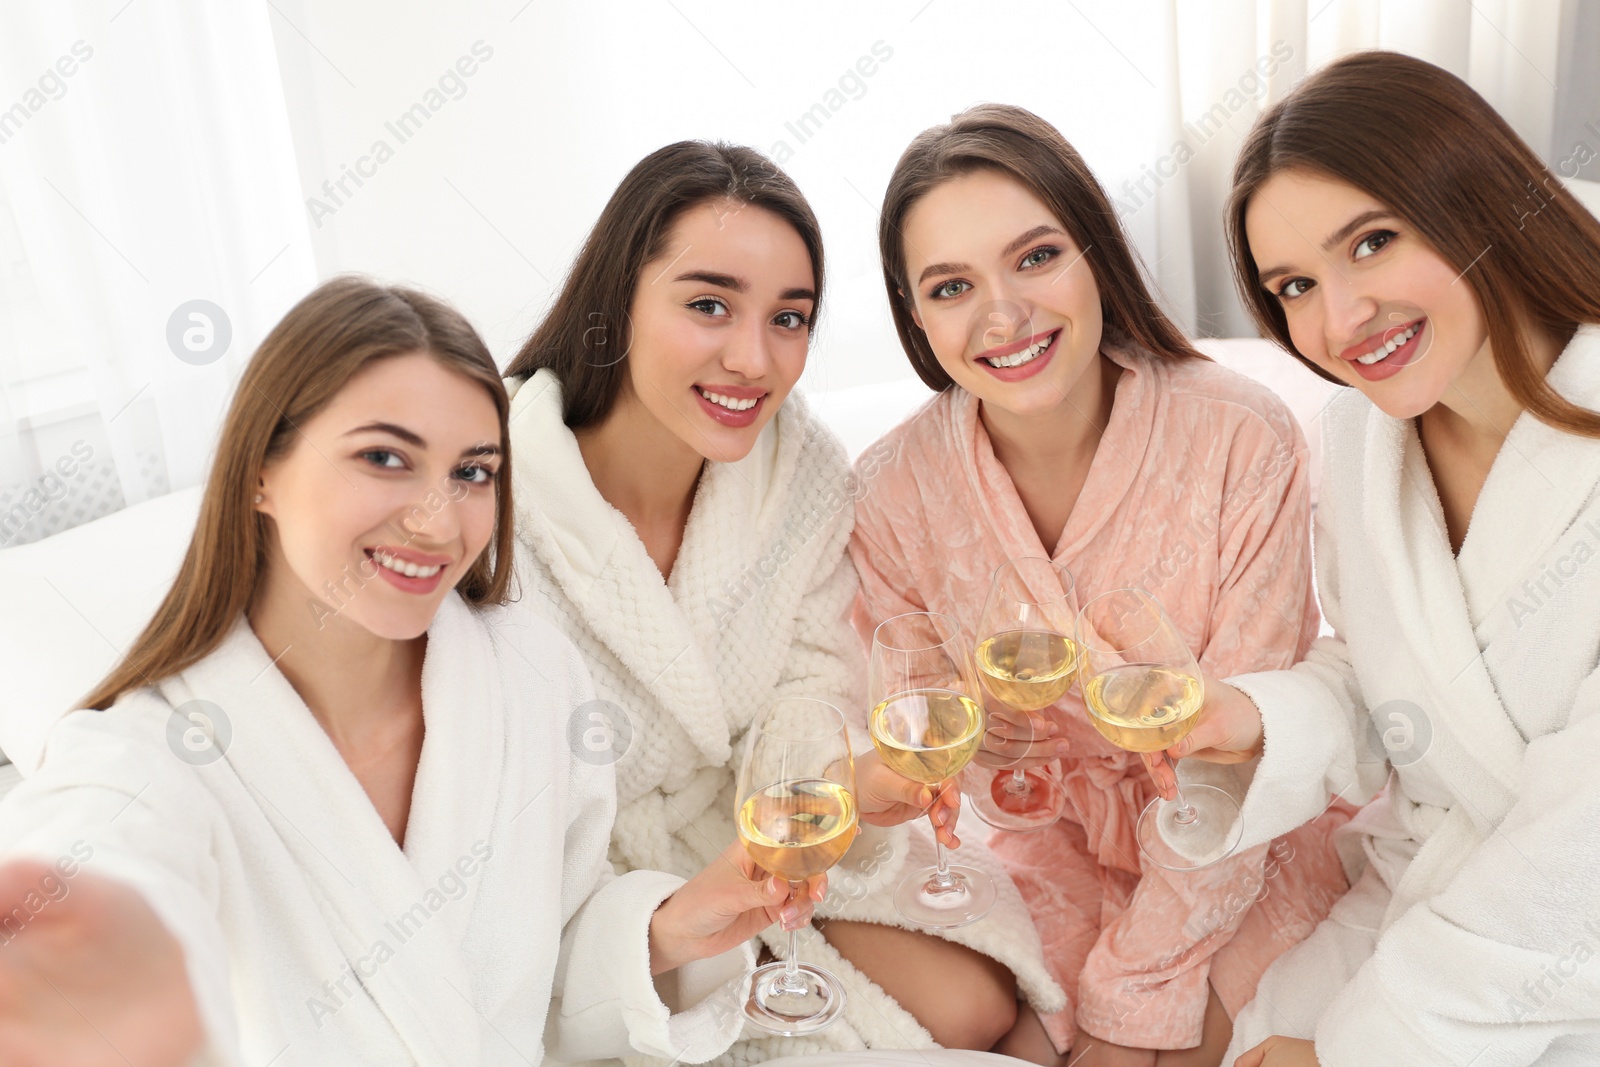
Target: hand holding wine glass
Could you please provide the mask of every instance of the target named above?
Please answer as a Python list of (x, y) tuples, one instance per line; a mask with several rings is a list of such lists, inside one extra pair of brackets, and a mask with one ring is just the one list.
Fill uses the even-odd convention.
[[(955, 620), (937, 613), (913, 612), (886, 619), (875, 630), (869, 666), (869, 695), (875, 705), (868, 721), (873, 743), (885, 764), (903, 777), (943, 790), (967, 766), (981, 743), (985, 719), (967, 645)], [(988, 876), (974, 867), (949, 865), (943, 842), (936, 840), (937, 866), (910, 873), (896, 890), (895, 903), (902, 917), (929, 928), (950, 928), (978, 921), (992, 909), (997, 891)]]
[[(820, 876), (840, 860), (856, 836), (858, 819), (852, 749), (845, 719), (835, 706), (819, 700), (786, 697), (766, 706), (756, 718), (737, 780), (736, 830), (752, 864), (786, 881), (797, 895), (807, 880)], [(799, 962), (796, 935), (800, 923), (784, 924), (789, 933), (786, 959), (755, 968), (743, 983), (741, 998), (746, 1019), (758, 1029), (786, 1036), (813, 1033), (831, 1024), (843, 1008), (844, 990), (838, 979), (820, 968)]]
[[(991, 695), (1013, 713), (992, 717), (984, 748), (1014, 749), (1020, 743), (1031, 753), (1038, 735), (1054, 736), (1053, 724), (1039, 714), (1063, 698), (1074, 681), (1079, 658), (1072, 634), (1077, 612), (1073, 578), (1065, 568), (1039, 556), (1009, 560), (997, 569), (980, 618), (976, 662), (981, 679)], [(1041, 829), (1055, 822), (1065, 810), (1065, 792), (1052, 769), (1054, 758), (1037, 765), (1013, 765), (996, 775), (971, 774), (981, 786), (971, 800), (978, 818), (999, 830), (1026, 831)], [(1048, 746), (1053, 756), (1059, 756), (1059, 743)]]
[(960, 809), (960, 791), (952, 786), (943, 788), (906, 778), (884, 763), (876, 749), (856, 757), (856, 788), (859, 822), (884, 827), (897, 825), (926, 815), (938, 839), (948, 848), (960, 847), (954, 832)]
[[(1196, 727), (1204, 698), (1204, 684), (1193, 654), (1157, 600), (1140, 588), (1117, 589), (1092, 599), (1079, 614), (1076, 635), (1082, 661), (1079, 678), (1091, 724), (1115, 746), (1142, 754), (1148, 768), (1155, 764), (1153, 756), (1178, 744)], [(1209, 785), (1180, 786), (1172, 772), (1173, 799), (1157, 798), (1146, 807), (1138, 822), (1138, 842), (1147, 859), (1169, 870), (1196, 870), (1231, 854), (1240, 839), (1239, 806), (1226, 791)]]
[(1145, 754), (1146, 763), (1161, 795), (1168, 799), (1175, 799), (1177, 785), (1174, 761), (1180, 758), (1191, 758), (1222, 764), (1245, 762), (1260, 755), (1264, 738), (1261, 712), (1243, 692), (1225, 682), (1202, 675), (1205, 697), (1197, 725), (1181, 740), (1160, 753)]

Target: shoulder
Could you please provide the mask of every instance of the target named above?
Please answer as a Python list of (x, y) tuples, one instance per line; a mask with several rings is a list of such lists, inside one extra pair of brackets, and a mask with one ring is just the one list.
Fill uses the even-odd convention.
[(794, 389), (785, 399), (774, 420), (777, 437), (776, 476), (782, 478), (800, 472), (827, 475), (841, 475), (849, 469), (849, 460), (845, 447), (837, 435), (811, 407), (799, 389)]
[(923, 478), (933, 469), (948, 470), (954, 458), (951, 454), (952, 445), (956, 438), (952, 431), (960, 419), (963, 406), (971, 400), (970, 396), (958, 387), (952, 386), (931, 396), (900, 422), (862, 452), (855, 462), (855, 472), (862, 482), (875, 487), (889, 488)]
[(521, 600), (504, 604), (469, 609), (490, 643), (502, 676), (517, 686), (556, 691), (550, 697), (579, 701), (592, 697), (593, 684), (586, 660), (569, 635), (532, 603), (532, 599), (547, 597), (547, 591), (523, 584), (520, 592)]
[[(1300, 452), (1306, 449), (1305, 435), (1285, 401), (1267, 385), (1209, 359), (1161, 359), (1156, 378), (1179, 422), (1179, 430), (1193, 432), (1226, 433), (1251, 439), (1266, 449)], [(1144, 356), (1153, 362), (1158, 357)]]

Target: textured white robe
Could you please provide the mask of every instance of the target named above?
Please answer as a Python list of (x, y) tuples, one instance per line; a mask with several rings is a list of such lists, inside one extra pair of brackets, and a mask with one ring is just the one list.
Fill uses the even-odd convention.
[[(1367, 806), (1348, 826), (1341, 850), (1354, 887), (1310, 938), (1275, 962), (1238, 1021), (1226, 1062), (1273, 1033), (1312, 1039), (1323, 1067), (1375, 1064), (1448, 1065), (1594, 1064), (1600, 1061), (1600, 749), (1600, 442), (1556, 431), (1524, 413), (1511, 429), (1484, 484), (1458, 557), (1452, 555), (1441, 507), (1412, 421), (1391, 419), (1352, 389), (1325, 413), (1325, 483), (1317, 515), (1316, 574), (1325, 615), (1336, 632), (1293, 669), (1234, 679), (1262, 708), (1266, 743), (1243, 807), (1245, 844), (1267, 840), (1316, 815), (1334, 792)], [(1581, 406), (1600, 409), (1600, 327), (1582, 327), (1548, 375), (1551, 386)]]
[[(616, 723), (595, 725), (613, 732), (619, 807), (610, 857), (619, 870), (653, 868), (690, 876), (734, 839), (733, 807), (739, 743), (759, 707), (781, 695), (814, 696), (835, 703), (852, 721), (856, 751), (867, 749), (864, 652), (848, 618), (858, 585), (846, 551), (858, 485), (838, 442), (792, 393), (743, 461), (706, 464), (669, 582), (664, 581), (629, 520), (600, 495), (561, 416), (560, 382), (547, 370), (509, 382), (522, 607), (548, 617), (577, 644)], [(719, 1063), (744, 1064), (823, 1050), (932, 1047), (932, 1039), (918, 1021), (809, 929), (801, 936), (801, 955), (844, 979), (848, 994), (843, 1018), (813, 1038), (767, 1038), (750, 1031)], [(830, 877), (832, 889), (819, 914), (905, 927), (894, 908), (891, 890), (909, 866), (932, 863), (934, 846), (925, 820), (888, 830), (868, 827)], [(999, 861), (968, 831), (957, 856), (990, 872), (1000, 890), (999, 904), (988, 919), (943, 935), (1002, 961), (1017, 975), (1022, 992), (1043, 1011), (1059, 1010), (1065, 998), (1047, 972), (1031, 918)], [(776, 947), (784, 937), (775, 926), (763, 936)]]
[[(677, 997), (698, 1004), (672, 1016), (649, 976), (648, 918), (682, 879), (644, 870), (616, 879), (605, 859), (615, 804), (611, 768), (572, 758), (567, 723), (593, 696), (587, 672), (572, 645), (539, 619), (495, 609), (476, 612), (451, 593), (428, 631), (422, 683), (426, 732), (402, 851), (353, 774), (242, 617), (217, 651), (175, 677), (125, 697), (105, 713), (78, 711), (61, 720), (48, 740), (42, 766), (0, 805), (0, 855), (28, 855), (120, 880), (138, 889), (183, 946), (208, 1038), (207, 1064), (289, 1067), (538, 1065), (545, 1051), (571, 1057), (617, 1055), (630, 1047), (701, 1063), (725, 1049), (738, 1031), (738, 1019), (706, 994), (752, 965), (746, 948), (674, 971)], [(196, 701), (210, 701), (222, 757), (198, 764), (183, 759)]]

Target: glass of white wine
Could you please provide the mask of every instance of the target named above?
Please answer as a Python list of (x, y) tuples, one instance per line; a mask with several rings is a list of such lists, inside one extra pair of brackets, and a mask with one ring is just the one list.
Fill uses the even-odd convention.
[[(808, 698), (785, 698), (765, 706), (755, 720), (737, 781), (736, 831), (749, 856), (758, 867), (788, 881), (793, 891), (803, 891), (804, 881), (833, 867), (853, 842), (858, 821), (853, 756), (845, 717), (832, 703)], [(796, 930), (790, 930), (786, 958), (757, 967), (745, 978), (740, 997), (745, 1018), (758, 1029), (785, 1036), (811, 1034), (831, 1024), (842, 1010), (845, 993), (839, 979), (822, 969), (799, 961)]]
[[(1085, 604), (1077, 619), (1076, 636), (1080, 657), (1079, 680), (1092, 725), (1113, 744), (1128, 751), (1157, 754), (1180, 741), (1196, 726), (1204, 695), (1198, 664), (1185, 641), (1154, 596), (1140, 588), (1123, 588), (1104, 593)], [(1240, 838), (1239, 805), (1224, 789), (1195, 783), (1179, 788), (1175, 802), (1158, 797), (1145, 807), (1138, 824), (1138, 842), (1147, 859), (1163, 868), (1183, 871), (1201, 869), (1232, 853)]]
[[(986, 721), (966, 642), (954, 619), (938, 613), (914, 612), (888, 618), (875, 629), (869, 667), (869, 694), (874, 706), (868, 722), (872, 740), (887, 767), (904, 777), (931, 786), (936, 793), (966, 767), (980, 746)], [(993, 881), (978, 868), (950, 864), (945, 849), (936, 836), (937, 865), (910, 873), (896, 889), (895, 902), (900, 915), (926, 928), (944, 929), (967, 925), (988, 915), (997, 896)]]
[[(981, 681), (996, 700), (1015, 711), (1034, 713), (1053, 706), (1068, 692), (1074, 680), (1078, 658), (1073, 633), (1077, 612), (1074, 581), (1068, 569), (1040, 556), (1009, 560), (997, 568), (980, 617), (975, 659)], [(1066, 798), (1060, 779), (1047, 768), (991, 772), (975, 767), (967, 772), (966, 779), (980, 787), (969, 794), (973, 811), (987, 824), (1001, 830), (1024, 832), (1041, 829), (1054, 823), (1065, 810)]]

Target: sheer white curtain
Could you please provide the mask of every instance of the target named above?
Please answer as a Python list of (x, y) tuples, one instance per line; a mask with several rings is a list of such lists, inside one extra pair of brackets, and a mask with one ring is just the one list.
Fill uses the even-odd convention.
[[(1190, 147), (1193, 156), (1163, 186), (1146, 225), (1160, 244), (1155, 272), (1175, 313), (1191, 330), (1214, 336), (1253, 335), (1254, 329), (1234, 294), (1221, 227), (1221, 214), (1237, 149), (1256, 116), (1305, 74), (1339, 55), (1366, 48), (1386, 48), (1419, 56), (1464, 78), (1509, 120), (1518, 133), (1554, 167), (1571, 146), (1553, 144), (1557, 102), (1592, 88), (1600, 41), (1597, 20), (1574, 17), (1590, 0), (1216, 0), (1203, 4), (1167, 0), (1179, 43), (1174, 54), (1182, 106), (1168, 136)], [(1577, 103), (1576, 113), (1600, 117), (1600, 99)], [(1568, 33), (1584, 33), (1592, 40), (1562, 42), (1564, 22)], [(1180, 297), (1192, 286), (1194, 318)], [(1186, 234), (1193, 254), (1186, 258), (1180, 249)]]
[(220, 420), (240, 368), (264, 333), (315, 280), (266, 2), (254, 0), (202, 5), (170, 0), (8, 6), (0, 30), (0, 547), (22, 543), (202, 479)]

